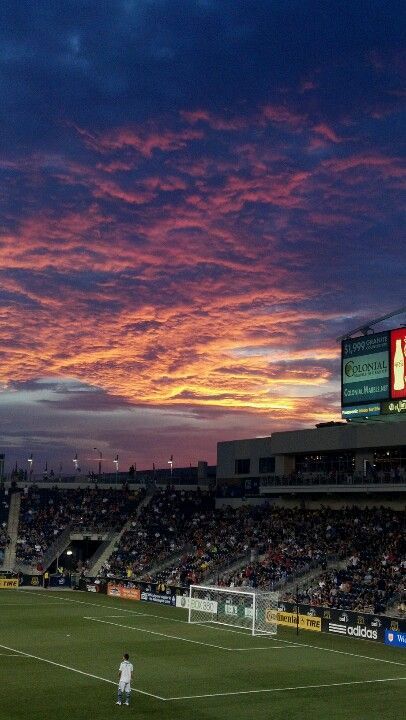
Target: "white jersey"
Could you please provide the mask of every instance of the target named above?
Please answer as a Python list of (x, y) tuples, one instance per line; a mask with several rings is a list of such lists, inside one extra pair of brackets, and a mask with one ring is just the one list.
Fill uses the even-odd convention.
[(133, 666), (129, 661), (125, 660), (120, 664), (119, 670), (120, 672), (120, 682), (123, 683), (130, 683), (131, 681), (131, 675), (133, 671)]

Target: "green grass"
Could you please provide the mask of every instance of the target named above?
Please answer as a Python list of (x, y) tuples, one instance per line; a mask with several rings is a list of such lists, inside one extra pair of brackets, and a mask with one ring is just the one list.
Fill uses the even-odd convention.
[[(5, 590), (0, 592), (0, 716), (0, 720), (80, 720), (91, 719), (108, 720), (128, 714), (135, 718), (186, 720), (321, 720), (399, 720), (403, 715), (406, 685), (406, 659), (404, 651), (379, 644), (318, 633), (301, 632), (298, 639), (291, 629), (279, 629), (278, 638), (256, 638), (224, 629), (187, 624), (184, 610), (116, 599), (100, 595), (70, 592)], [(131, 708), (115, 706), (117, 673), (122, 653), (128, 651), (135, 667)], [(18, 650), (43, 660), (19, 654)]]

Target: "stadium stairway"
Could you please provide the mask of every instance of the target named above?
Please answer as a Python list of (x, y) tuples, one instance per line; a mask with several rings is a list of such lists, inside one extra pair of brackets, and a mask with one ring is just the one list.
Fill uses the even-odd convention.
[[(59, 557), (69, 545), (71, 538), (71, 534), (74, 529), (69, 525), (55, 540), (45, 553), (41, 564), (46, 571), (54, 560)], [(30, 574), (39, 574), (36, 565), (31, 565), (17, 562), (16, 567), (20, 572)]]
[(89, 561), (89, 566), (86, 574), (91, 577), (96, 577), (99, 573), (103, 565), (109, 558), (112, 554), (116, 545), (118, 544), (123, 534), (130, 528), (133, 521), (139, 517), (144, 507), (149, 504), (154, 493), (154, 491), (147, 493), (147, 494), (140, 503), (137, 508), (135, 517), (131, 516), (120, 530), (111, 532), (106, 539), (96, 551)]
[[(217, 584), (218, 577), (224, 575), (228, 575), (241, 570), (249, 564), (251, 560), (250, 558), (250, 554), (244, 555), (246, 556), (241, 556), (231, 564), (225, 563), (220, 565), (213, 570), (209, 571), (207, 575), (203, 578), (202, 583), (209, 585)], [(266, 555), (261, 555), (256, 559), (260, 560)]]
[(346, 559), (339, 560), (332, 558), (327, 562), (327, 566), (324, 570), (319, 566), (314, 567), (306, 573), (300, 575), (277, 588), (285, 593), (295, 593), (297, 587), (301, 590), (307, 586), (319, 577), (323, 576), (327, 570), (338, 569), (338, 570), (347, 567), (350, 561), (350, 555)]
[(189, 549), (192, 550), (192, 547), (185, 546), (181, 552), (178, 550), (172, 554), (168, 556), (162, 561), (154, 565), (147, 571), (145, 575), (137, 577), (138, 580), (145, 580), (146, 576), (154, 578), (161, 572), (173, 566), (177, 566), (185, 554), (188, 553)]
[(9, 510), (7, 531), (10, 538), (10, 542), (5, 551), (3, 566), (2, 570), (11, 571), (15, 568), (16, 546), (18, 534), (19, 519), (20, 513), (21, 495), (18, 491), (11, 494)]

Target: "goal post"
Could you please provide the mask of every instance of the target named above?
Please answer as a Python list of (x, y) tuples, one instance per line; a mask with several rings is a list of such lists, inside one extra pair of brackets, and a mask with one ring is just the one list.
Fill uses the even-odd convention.
[(206, 623), (224, 625), (249, 630), (252, 635), (260, 635), (271, 636), (277, 633), (278, 592), (268, 591), (243, 590), (234, 588), (197, 585), (191, 585), (189, 591), (188, 623), (202, 624)]

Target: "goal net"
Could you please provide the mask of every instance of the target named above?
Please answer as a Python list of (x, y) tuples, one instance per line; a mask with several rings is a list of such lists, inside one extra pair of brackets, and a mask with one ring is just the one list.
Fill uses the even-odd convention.
[(190, 585), (188, 622), (198, 624), (211, 623), (241, 628), (248, 630), (254, 635), (276, 635), (277, 628), (278, 593), (274, 592), (259, 591), (197, 585)]

